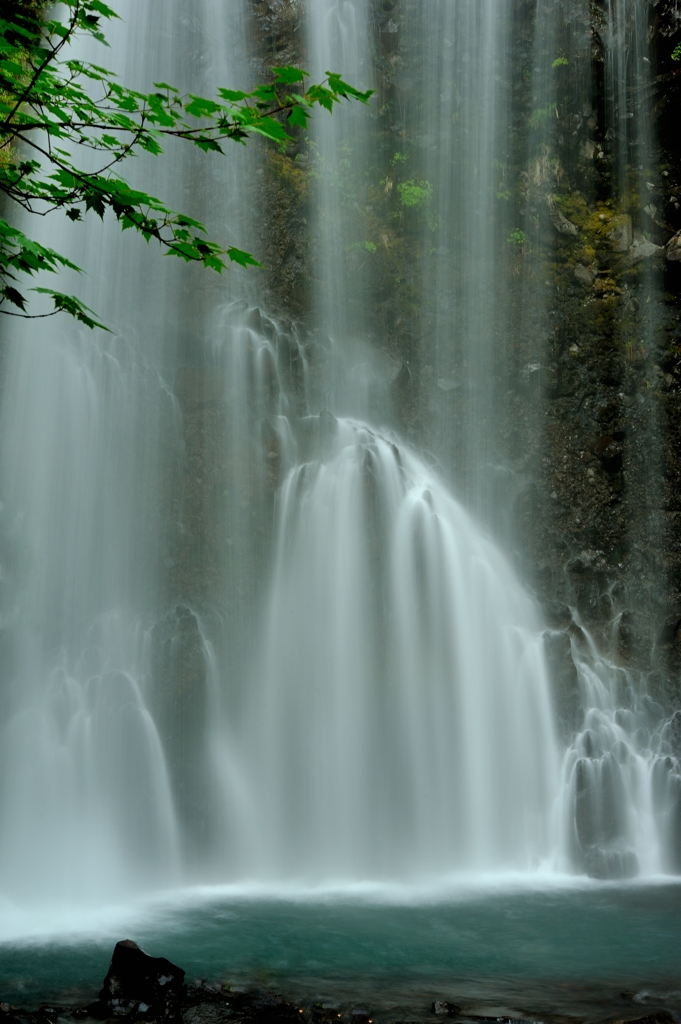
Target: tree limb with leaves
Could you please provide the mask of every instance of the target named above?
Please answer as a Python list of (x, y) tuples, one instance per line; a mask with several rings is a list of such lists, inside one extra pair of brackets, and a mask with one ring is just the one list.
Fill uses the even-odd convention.
[[(120, 174), (121, 163), (143, 152), (159, 157), (166, 138), (179, 139), (206, 152), (223, 153), (224, 142), (244, 143), (255, 134), (284, 147), (292, 138), (290, 128), (305, 128), (315, 105), (330, 111), (343, 99), (367, 102), (372, 93), (359, 91), (331, 72), (323, 83), (309, 84), (307, 72), (291, 66), (273, 68), (273, 80), (248, 92), (218, 88), (216, 100), (182, 93), (166, 82), (154, 83), (154, 92), (142, 93), (121, 86), (114, 73), (101, 66), (68, 57), (68, 49), (77, 35), (86, 34), (107, 46), (102, 25), (119, 16), (103, 0), (62, 0), (63, 17), (43, 17), (35, 7), (11, 8), (13, 13), (0, 18), (0, 190), (13, 205), (40, 217), (61, 211), (74, 222), (90, 211), (102, 218), (110, 210), (124, 230), (136, 230), (149, 243), (153, 238), (171, 255), (221, 273), (232, 262), (244, 266), (261, 266), (251, 254), (233, 246), (224, 247), (209, 238), (204, 224), (167, 206), (161, 199), (131, 187)], [(80, 299), (51, 288), (35, 287), (30, 290), (50, 296), (54, 307), (50, 313), (32, 314), (21, 278), (43, 271), (81, 270), (63, 255), (30, 238), (8, 220), (0, 219), (0, 313), (28, 318), (51, 316), (63, 310), (89, 327), (106, 328)], [(80, 165), (86, 151), (99, 155), (99, 168), (89, 172)]]

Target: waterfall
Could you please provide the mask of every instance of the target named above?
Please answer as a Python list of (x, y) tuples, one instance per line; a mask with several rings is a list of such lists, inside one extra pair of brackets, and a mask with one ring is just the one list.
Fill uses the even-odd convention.
[[(583, 61), (591, 43), (585, 4), (511, 4), (503, 0), (404, 0), (381, 12), (368, 0), (308, 0), (304, 28), (305, 63), (318, 80), (328, 69), (380, 94), (380, 105), (316, 111), (305, 153), (278, 155), (309, 175), (310, 295), (305, 315), (295, 321), (266, 296), (263, 278), (234, 271), (220, 281), (142, 248), (111, 225), (47, 225), (41, 239), (88, 268), (89, 279), (73, 286), (115, 331), (87, 336), (62, 320), (10, 331), (4, 356), (0, 446), (0, 523), (4, 586), (0, 615), (0, 894), (18, 901), (118, 898), (128, 892), (210, 880), (321, 883), (445, 881), (455, 874), (555, 871), (619, 878), (679, 870), (681, 786), (679, 722), (647, 695), (644, 678), (604, 654), (573, 609), (571, 632), (581, 718), (561, 744), (541, 611), (522, 579), (511, 508), (524, 477), (541, 457), (544, 416), (539, 398), (528, 416), (525, 463), (511, 469), (513, 398), (508, 382), (547, 368), (519, 360), (526, 332), (548, 333), (554, 295), (536, 268), (522, 269), (526, 239), (569, 223), (558, 210), (557, 105), (568, 80), (586, 119), (597, 103)], [(252, 14), (245, 0), (167, 0), (162, 8), (127, 0), (110, 34), (124, 80), (143, 89), (159, 77), (200, 93), (251, 82)], [(155, 175), (155, 191), (244, 249), (265, 243), (274, 161), (255, 143), (218, 161), (170, 147), (165, 162), (140, 161), (130, 176)], [(650, 121), (626, 102), (642, 80), (625, 60), (642, 63), (646, 4), (611, 0), (605, 7), (606, 108), (617, 142), (618, 189), (650, 139)], [(402, 307), (386, 330), (375, 314), (379, 273), (370, 260), (380, 245), (389, 256), (392, 293)], [(530, 130), (517, 128), (513, 47), (525, 22)], [(367, 237), (378, 204), (401, 197), (385, 235)], [(513, 162), (523, 163), (523, 214), (510, 212)], [(409, 240), (414, 261), (398, 263), (397, 226)], [(412, 48), (411, 64), (399, 55), (405, 37)]]
[[(366, 336), (365, 312), (366, 304), (357, 301), (356, 293), (363, 290), (362, 275), (348, 273), (347, 251), (350, 246), (363, 243), (362, 211), (358, 204), (360, 190), (358, 186), (366, 172), (366, 152), (368, 144), (367, 111), (349, 107), (335, 111), (332, 118), (316, 119), (312, 128), (313, 144), (318, 166), (317, 209), (323, 210), (324, 228), (319, 241), (318, 266), (315, 273), (313, 302), (317, 316), (329, 333), (349, 341)], [(372, 88), (371, 30), (368, 3), (364, 0), (314, 0), (309, 5), (307, 14), (309, 69), (315, 80), (323, 79), (327, 71), (342, 68), (346, 79), (365, 89)]]
[[(2, 641), (2, 720), (0, 726), (0, 885), (6, 898), (23, 901), (100, 900), (139, 888), (178, 883), (186, 860), (183, 809), (186, 780), (178, 781), (189, 740), (176, 730), (177, 709), (192, 683), (185, 662), (178, 692), (167, 694), (175, 678), (157, 650), (166, 642), (174, 665), (187, 632), (186, 615), (165, 637), (157, 623), (180, 588), (183, 551), (197, 558), (196, 507), (181, 491), (191, 453), (183, 437), (182, 383), (204, 359), (203, 323), (215, 314), (215, 283), (141, 247), (112, 224), (91, 222), (75, 230), (57, 213), (43, 226), (40, 240), (70, 254), (89, 273), (67, 283), (113, 328), (113, 335), (83, 332), (62, 317), (11, 330), (4, 353), (0, 477), (3, 554)], [(237, 56), (245, 47), (240, 4), (167, 2), (160, 11), (136, 2), (116, 5), (123, 21), (112, 23), (109, 34), (117, 70), (128, 84), (146, 90), (163, 77), (198, 91), (248, 82), (249, 70)], [(172, 149), (164, 162), (141, 161), (129, 170), (167, 199), (201, 217), (205, 201), (194, 187), (199, 165), (204, 185), (225, 201), (209, 200), (219, 229), (222, 221), (229, 238), (242, 247), (247, 221), (240, 195), (249, 164), (228, 161), (208, 168), (193, 155), (182, 158)], [(102, 61), (101, 47), (92, 44), (84, 59)], [(184, 708), (188, 733), (193, 718)]]
[(551, 808), (558, 774), (551, 705), (536, 613), (503, 558), (425, 464), (390, 436), (328, 413), (306, 418), (308, 456), (288, 470), (279, 494), (275, 565), (263, 631), (264, 650), (242, 710), (225, 741), (238, 763), (240, 787), (246, 791), (243, 860), (259, 878), (304, 881), (438, 878), (458, 870), (529, 869), (546, 861), (551, 851)]
[(499, 273), (498, 255), (513, 225), (508, 220), (506, 196), (510, 149), (509, 65), (510, 5), (486, 0), (453, 4), (413, 4), (409, 15), (424, 55), (422, 93), (413, 99), (415, 108), (423, 118), (423, 177), (434, 193), (424, 224), (424, 248), (433, 254), (423, 262), (423, 288), (428, 300), (421, 344), (424, 359), (439, 382), (440, 398), (431, 414), (436, 447), (456, 468), (457, 482), (484, 518), (492, 516), (494, 478), (496, 474), (504, 395), (496, 392), (500, 371), (507, 358), (503, 342), (508, 297), (504, 275)]
[[(639, 264), (642, 297), (637, 329), (646, 363), (655, 362), (656, 274), (638, 255), (651, 245), (659, 218), (650, 100), (652, 64), (649, 55), (649, 5), (643, 0), (608, 0), (594, 22), (585, 4), (536, 4), (532, 91), (535, 122), (528, 153), (531, 195), (537, 204), (552, 204), (567, 169), (582, 168), (584, 194), (591, 204), (597, 202), (595, 176), (584, 173), (584, 164), (609, 160), (614, 197), (621, 209), (610, 226), (616, 252), (625, 253), (631, 265)], [(560, 802), (559, 864), (601, 878), (622, 878), (678, 871), (681, 780), (674, 718), (649, 693), (647, 674), (627, 667), (605, 653), (622, 623), (615, 614), (611, 632), (597, 645), (574, 608), (571, 647), (583, 717), (564, 757)], [(645, 542), (650, 543), (659, 529), (655, 508), (658, 489), (653, 439), (659, 429), (655, 402), (643, 399), (625, 430), (642, 438), (646, 457), (641, 473)], [(565, 124), (554, 115), (568, 92), (573, 108), (581, 112), (572, 124), (589, 126), (589, 138), (565, 146)], [(588, 72), (594, 38), (602, 42), (601, 88), (595, 88)], [(560, 233), (578, 230), (559, 217), (554, 223)], [(571, 166), (563, 166), (557, 151), (560, 140)], [(630, 539), (641, 543), (641, 526), (632, 525)], [(549, 300), (546, 296), (542, 307), (549, 331)], [(642, 196), (643, 213), (637, 216), (637, 196)]]

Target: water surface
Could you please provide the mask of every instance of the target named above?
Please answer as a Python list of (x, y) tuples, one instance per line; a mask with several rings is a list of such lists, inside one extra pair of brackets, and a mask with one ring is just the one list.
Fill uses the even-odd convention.
[(24, 920), (24, 934), (6, 935), (0, 949), (0, 998), (18, 1003), (89, 998), (98, 989), (107, 967), (114, 940), (132, 937), (153, 955), (164, 955), (185, 968), (189, 982), (198, 977), (232, 984), (264, 986), (302, 1000), (339, 1000), (343, 1006), (361, 1003), (380, 1015), (401, 1006), (411, 1019), (426, 1012), (432, 999), (448, 998), (470, 1008), (492, 1003), (527, 1013), (643, 1017), (653, 1006), (681, 1010), (681, 884), (662, 881), (656, 884), (604, 885), (595, 883), (539, 890), (478, 888), (438, 895), (374, 888), (280, 895), (223, 889), (185, 891), (173, 899), (146, 903), (88, 918), (73, 911), (70, 921), (61, 917), (62, 934), (55, 933), (47, 914)]

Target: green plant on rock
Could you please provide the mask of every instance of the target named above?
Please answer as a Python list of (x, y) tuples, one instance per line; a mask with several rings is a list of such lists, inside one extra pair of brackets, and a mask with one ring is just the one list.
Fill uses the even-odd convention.
[(376, 244), (370, 241), (365, 241), (363, 242), (355, 242), (348, 246), (348, 252), (353, 253), (360, 253), (365, 252), (374, 253), (378, 250)]
[(548, 122), (551, 117), (557, 115), (557, 104), (554, 102), (545, 107), (534, 110), (530, 116), (528, 124), (531, 129), (538, 129), (542, 127)]
[(429, 204), (433, 194), (433, 188), (431, 183), (427, 181), (416, 181), (412, 179), (401, 183), (397, 187), (401, 205), (407, 208), (421, 208)]
[(681, 43), (679, 43), (672, 52), (671, 56), (672, 60), (677, 61), (681, 61)]
[[(60, 210), (72, 221), (81, 221), (85, 213), (113, 214), (123, 230), (135, 230), (148, 242), (154, 239), (171, 255), (222, 273), (229, 261), (245, 266), (260, 266), (254, 256), (233, 246), (224, 247), (209, 238), (204, 224), (167, 206), (163, 200), (129, 185), (119, 173), (122, 162), (142, 152), (160, 156), (165, 138), (177, 138), (205, 152), (223, 153), (224, 141), (243, 143), (254, 134), (283, 147), (293, 139), (289, 129), (304, 129), (315, 105), (330, 111), (343, 99), (367, 102), (372, 92), (358, 91), (333, 72), (322, 83), (306, 84), (307, 72), (291, 66), (273, 68), (273, 81), (246, 92), (219, 88), (215, 99), (182, 93), (165, 82), (154, 83), (154, 91), (145, 94), (123, 87), (112, 72), (98, 65), (66, 57), (69, 45), (82, 33), (106, 45), (102, 24), (118, 15), (102, 0), (64, 0), (44, 18), (40, 7), (30, 2), (13, 4), (0, 23), (0, 193), (26, 212), (42, 216)], [(28, 237), (9, 220), (0, 220), (0, 313), (29, 318), (67, 312), (89, 327), (104, 327), (77, 297), (43, 287), (30, 289), (51, 297), (53, 308), (50, 313), (32, 314), (20, 284), (20, 276), (66, 268), (80, 270), (66, 257)], [(81, 161), (87, 152), (90, 166), (93, 153), (99, 162), (95, 170), (86, 170)]]
[(514, 228), (510, 233), (507, 239), (507, 244), (520, 247), (525, 246), (528, 241), (528, 236), (524, 231), (518, 228)]
[(552, 68), (556, 68), (569, 65), (568, 59), (564, 56), (557, 56), (552, 63)]

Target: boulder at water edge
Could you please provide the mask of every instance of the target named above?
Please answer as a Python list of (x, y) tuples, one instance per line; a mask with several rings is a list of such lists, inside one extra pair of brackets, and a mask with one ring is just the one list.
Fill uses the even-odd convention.
[(180, 1003), (185, 972), (165, 958), (150, 956), (131, 940), (123, 940), (116, 944), (109, 969), (99, 996), (98, 1007), (107, 1014), (169, 1022), (180, 1020)]

